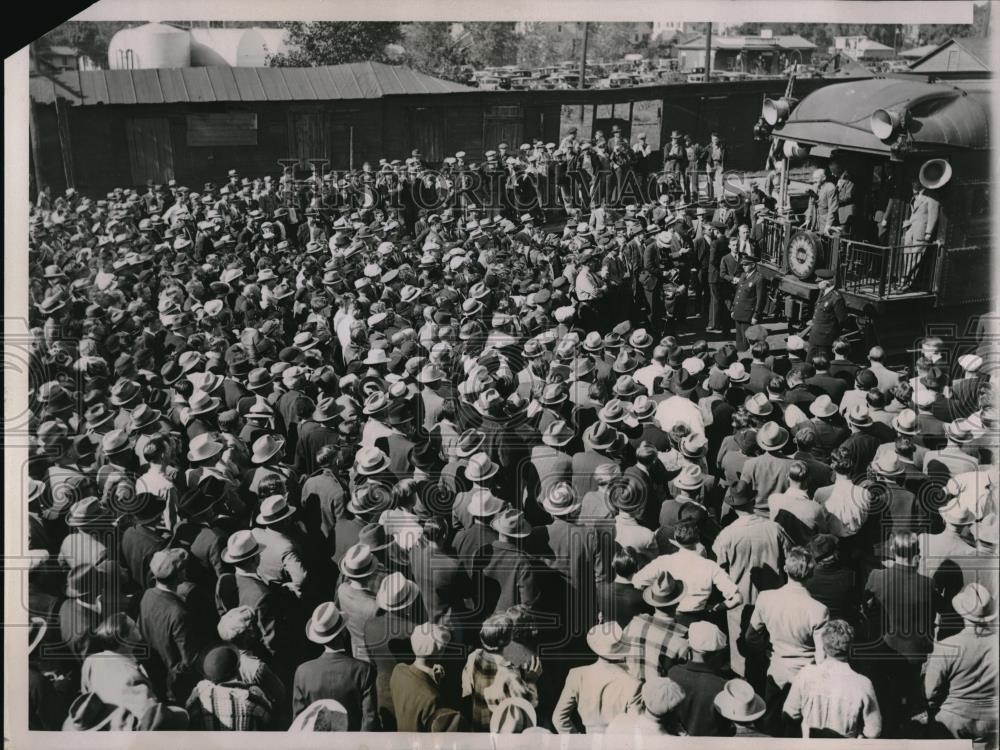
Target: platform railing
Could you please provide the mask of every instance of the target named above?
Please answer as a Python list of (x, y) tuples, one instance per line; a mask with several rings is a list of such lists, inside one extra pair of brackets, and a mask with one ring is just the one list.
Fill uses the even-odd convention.
[(884, 246), (841, 238), (838, 268), (838, 276), (845, 291), (882, 300), (902, 295), (917, 293), (930, 293), (935, 291), (936, 267), (940, 257), (939, 246), (935, 243), (889, 246)]

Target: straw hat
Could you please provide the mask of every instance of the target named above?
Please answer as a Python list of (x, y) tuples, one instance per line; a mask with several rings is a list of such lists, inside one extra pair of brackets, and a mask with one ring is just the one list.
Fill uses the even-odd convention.
[(239, 530), (232, 534), (227, 541), (226, 549), (222, 552), (221, 557), (225, 562), (234, 563), (249, 559), (259, 554), (259, 546), (251, 530)]
[(262, 501), (258, 515), (256, 517), (256, 522), (261, 525), (268, 525), (277, 523), (290, 517), (296, 512), (296, 509), (288, 504), (287, 499), (284, 495), (272, 495)]
[(548, 425), (542, 433), (541, 438), (543, 443), (552, 447), (561, 447), (567, 445), (574, 437), (575, 433), (568, 423), (563, 420), (556, 420)]
[(369, 476), (380, 473), (389, 468), (391, 461), (387, 454), (378, 447), (367, 447), (359, 450), (356, 455), (354, 465), (355, 471), (362, 476)]
[(340, 562), (340, 572), (345, 578), (356, 579), (366, 578), (377, 570), (377, 561), (373, 554), (372, 549), (368, 545), (359, 543), (348, 548)]
[(495, 515), (501, 511), (504, 507), (504, 501), (487, 490), (480, 490), (474, 493), (467, 507), (469, 514), (478, 518), (483, 518)]
[(269, 460), (285, 448), (285, 441), (283, 437), (267, 434), (260, 437), (253, 443), (251, 461), (255, 464), (262, 464)]
[(963, 589), (954, 596), (951, 601), (956, 613), (966, 620), (976, 623), (985, 623), (991, 621), (997, 617), (997, 613), (994, 600), (988, 589), (978, 583), (974, 582), (965, 585)]
[(387, 611), (396, 611), (404, 609), (412, 604), (419, 597), (419, 588), (416, 583), (408, 579), (401, 573), (397, 571), (390, 574), (383, 579), (376, 595), (376, 602), (379, 607)]
[(596, 655), (609, 661), (621, 661), (625, 659), (629, 645), (624, 639), (623, 629), (616, 621), (612, 620), (598, 623), (588, 631), (586, 637), (587, 645)]
[(500, 534), (507, 537), (516, 538), (525, 538), (530, 535), (532, 528), (521, 512), (511, 508), (508, 508), (499, 513), (491, 522), (491, 527)]
[(499, 465), (493, 462), (487, 454), (483, 452), (479, 452), (472, 456), (464, 470), (465, 476), (469, 481), (480, 483), (484, 482), (496, 475), (499, 471)]
[(557, 517), (571, 514), (578, 510), (582, 504), (570, 484), (566, 482), (560, 482), (552, 487), (542, 499), (542, 506), (550, 515)]
[(810, 413), (817, 417), (826, 418), (833, 416), (837, 413), (837, 408), (828, 394), (822, 394), (815, 399), (809, 406)]

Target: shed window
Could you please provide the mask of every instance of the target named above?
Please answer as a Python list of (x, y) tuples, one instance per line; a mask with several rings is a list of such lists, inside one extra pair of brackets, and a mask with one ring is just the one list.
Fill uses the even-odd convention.
[(258, 142), (258, 125), (256, 113), (234, 112), (232, 113), (210, 113), (188, 114), (187, 119), (187, 145), (193, 147), (234, 146), (256, 146)]

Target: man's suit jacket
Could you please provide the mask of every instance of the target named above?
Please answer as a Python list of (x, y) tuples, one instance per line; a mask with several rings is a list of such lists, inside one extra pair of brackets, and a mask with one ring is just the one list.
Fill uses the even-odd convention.
[(847, 384), (842, 380), (828, 374), (818, 373), (812, 377), (805, 380), (805, 384), (815, 393), (828, 395), (835, 404), (839, 405), (842, 398), (847, 389)]
[(299, 425), (294, 464), (296, 470), (303, 475), (310, 474), (316, 470), (316, 457), (320, 448), (327, 445), (339, 445), (341, 439), (339, 433), (326, 424), (309, 421)]
[(534, 528), (526, 544), (533, 554), (558, 576), (552, 580), (557, 584), (557, 589), (546, 594), (565, 598), (565, 608), (558, 611), (578, 612), (586, 623), (597, 614), (593, 610), (595, 599), (595, 584), (605, 579), (597, 537), (590, 527), (578, 525), (557, 517), (549, 525)]
[(420, 589), (430, 622), (447, 624), (449, 614), (466, 611), (464, 598), (472, 594), (471, 582), (467, 571), (457, 558), (436, 549), (428, 544), (416, 546), (409, 551), (410, 566), (414, 581)]
[(912, 198), (910, 217), (902, 223), (905, 229), (904, 244), (910, 245), (925, 242), (925, 236), (929, 234), (932, 240), (937, 225), (940, 209), (940, 200), (936, 191), (922, 190)]
[(195, 624), (193, 615), (184, 601), (178, 594), (157, 588), (146, 589), (141, 599), (138, 625), (143, 638), (151, 650), (151, 666), (153, 674), (167, 676), (168, 693), (174, 693), (175, 699), (181, 697), (170, 688), (173, 681), (172, 676), (178, 673), (192, 673), (196, 668), (200, 650), (206, 637)]
[(376, 689), (381, 721), (384, 730), (390, 730), (395, 722), (395, 710), (390, 684), (391, 676), (397, 664), (413, 661), (414, 657), (410, 641), (410, 636), (419, 624), (425, 621), (426, 617), (420, 605), (420, 614), (413, 617), (400, 616), (395, 613), (381, 611), (367, 622), (364, 629), (365, 644), (372, 664), (376, 669)]
[(478, 580), (474, 581), (475, 589), (480, 592), (480, 613), (486, 616), (504, 611), (516, 605), (524, 605), (530, 608), (542, 606), (542, 593), (537, 578), (536, 571), (539, 564), (522, 550), (508, 542), (497, 540), (479, 550), (474, 566)]
[(746, 385), (747, 389), (755, 393), (762, 393), (766, 392), (767, 385), (770, 380), (775, 374), (769, 366), (762, 363), (752, 362), (749, 370), (750, 380)]
[(300, 665), (294, 674), (292, 701), (292, 712), (295, 717), (315, 701), (326, 699), (336, 700), (345, 707), (348, 717), (348, 731), (376, 731), (380, 728), (377, 717), (376, 668), (372, 665), (356, 659), (342, 652), (325, 651), (320, 656)]
[(393, 697), (397, 732), (432, 732), (432, 724), (435, 714), (441, 705), (441, 691), (434, 678), (425, 671), (410, 664), (396, 664), (390, 679), (390, 691)]
[(572, 459), (572, 480), (574, 489), (578, 498), (581, 498), (588, 492), (598, 487), (593, 476), (594, 470), (599, 466), (606, 463), (618, 463), (617, 461), (592, 449), (590, 449), (574, 455)]
[(287, 616), (289, 597), (288, 593), (277, 584), (269, 584), (255, 576), (238, 574), (234, 576), (237, 588), (238, 606), (251, 607), (255, 612), (262, 636), (262, 644), (271, 655), (287, 654), (293, 642), (288, 628), (289, 620)]
[(153, 585), (152, 575), (149, 568), (150, 561), (155, 552), (165, 548), (168, 542), (167, 536), (143, 525), (134, 525), (125, 530), (121, 539), (122, 562), (128, 570), (133, 582), (142, 587), (146, 588)]
[(530, 462), (532, 469), (529, 475), (528, 493), (530, 498), (539, 499), (543, 497), (549, 488), (560, 482), (573, 482), (573, 457), (559, 449), (543, 444), (532, 447)]

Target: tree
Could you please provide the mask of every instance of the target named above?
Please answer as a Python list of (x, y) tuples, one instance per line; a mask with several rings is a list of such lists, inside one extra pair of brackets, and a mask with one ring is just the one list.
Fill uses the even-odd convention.
[(388, 62), (390, 58), (386, 54), (387, 45), (401, 43), (403, 38), (400, 22), (293, 22), (288, 24), (290, 52), (273, 55), (269, 60), (270, 66), (302, 67), (339, 64), (364, 61)]
[(467, 77), (463, 74), (462, 67), (471, 63), (468, 49), (462, 40), (454, 38), (451, 33), (452, 24), (445, 22), (417, 22), (406, 24), (403, 31), (403, 44), (406, 51), (404, 58), (407, 64), (427, 74), (464, 83)]
[(53, 46), (63, 45), (75, 48), (79, 53), (88, 57), (102, 68), (108, 68), (108, 50), (112, 37), (120, 30), (136, 24), (126, 21), (93, 22), (89, 21), (68, 21), (53, 29), (33, 42), (31, 51), (36, 54)]
[(476, 63), (483, 66), (501, 66), (515, 64), (518, 58), (519, 39), (515, 31), (516, 24), (512, 22), (476, 22), (463, 24), (469, 36), (469, 48), (472, 60)]

